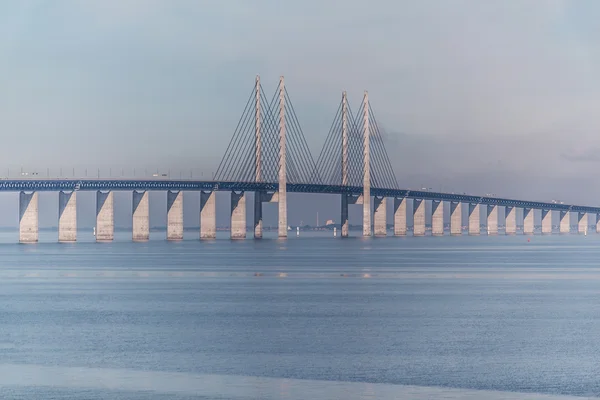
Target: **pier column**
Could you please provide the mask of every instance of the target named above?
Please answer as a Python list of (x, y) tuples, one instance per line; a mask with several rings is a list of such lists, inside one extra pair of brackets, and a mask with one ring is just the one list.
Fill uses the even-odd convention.
[(506, 206), (505, 209), (505, 234), (508, 235), (515, 235), (516, 233), (516, 208), (514, 207)]
[(456, 202), (450, 201), (450, 215), (451, 213), (450, 222), (450, 227), (451, 235), (462, 235), (462, 205), (460, 202)]
[(273, 193), (263, 192), (254, 192), (254, 239), (261, 239), (263, 236), (263, 203), (278, 203), (279, 193), (277, 192)]
[(149, 199), (147, 191), (140, 192), (136, 191), (133, 191), (132, 202), (132, 241), (149, 241)]
[(405, 236), (407, 231), (407, 215), (406, 198), (394, 198), (394, 236)]
[(76, 192), (67, 192), (59, 191), (59, 205), (58, 238), (58, 242), (75, 242), (77, 235), (76, 203)]
[[(201, 207), (200, 216), (200, 239), (212, 239), (216, 238), (216, 192), (214, 191), (206, 192), (201, 190), (200, 209)], [(245, 201), (244, 203), (244, 222), (245, 220)], [(233, 192), (232, 194), (232, 205), (233, 203)]]
[(341, 193), (341, 237), (345, 238), (349, 236), (349, 230), (348, 207), (348, 195), (343, 193), (342, 195)]
[(600, 214), (596, 214), (596, 232), (599, 233), (600, 233)]
[(565, 234), (570, 233), (570, 211), (560, 211), (560, 222), (559, 231), (561, 234)]
[(181, 191), (177, 192), (167, 191), (167, 240), (182, 240), (184, 231), (183, 222), (183, 192)]
[(232, 190), (231, 195), (231, 212), (230, 235), (231, 239), (246, 239), (246, 197), (244, 192), (238, 193)]
[(552, 234), (552, 211), (550, 210), (544, 210), (544, 208), (541, 212), (542, 220), (542, 234)]
[(374, 236), (387, 236), (387, 224), (386, 197), (374, 197)]
[(34, 243), (38, 242), (38, 192), (26, 193), (21, 190), (19, 200), (19, 243)]
[(256, 191), (254, 194), (254, 239), (261, 239), (263, 236), (263, 228), (262, 205), (262, 192)]
[(96, 241), (100, 242), (105, 241), (112, 241), (114, 238), (114, 200), (113, 192), (105, 192), (97, 191), (96, 208)]
[(480, 204), (475, 204), (469, 203), (469, 218), (468, 216), (469, 225), (468, 229), (469, 235), (480, 235)]
[(498, 233), (498, 207), (495, 205), (487, 205), (487, 231), (488, 235), (497, 235)]
[(530, 208), (523, 208), (523, 234), (526, 235), (533, 235), (534, 233), (534, 210)]
[(444, 203), (442, 201), (432, 200), (432, 236), (443, 236), (444, 232), (444, 228), (443, 207)]
[(588, 213), (584, 212), (578, 212), (578, 233), (581, 234), (587, 233), (587, 229), (589, 224)]
[(425, 201), (422, 199), (413, 199), (413, 214), (414, 218), (413, 229), (413, 236), (425, 236)]

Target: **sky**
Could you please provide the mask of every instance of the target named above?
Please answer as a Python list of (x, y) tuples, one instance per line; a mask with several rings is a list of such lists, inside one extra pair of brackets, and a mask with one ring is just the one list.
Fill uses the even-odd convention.
[[(401, 187), (497, 195), (545, 201), (557, 199), (580, 204), (599, 205), (600, 185), (596, 185), (596, 171), (600, 163), (600, 25), (600, 3), (594, 0), (423, 0), (415, 1), (393, 0), (213, 1), (191, 0), (23, 0), (0, 3), (0, 176), (22, 170), (57, 173), (96, 174), (99, 168), (102, 175), (160, 170), (206, 178), (214, 172), (232, 134), (258, 73), (267, 92), (273, 92), (282, 74), (313, 155), (319, 154), (344, 89), (356, 109), (366, 89), (380, 126), (385, 130), (387, 149)], [(317, 211), (334, 218), (339, 211), (338, 201), (311, 197), (290, 211), (291, 222), (312, 219)], [(16, 207), (15, 196), (1, 195), (0, 207)], [(14, 222), (16, 212), (0, 213), (0, 226)], [(41, 204), (41, 221), (53, 222), (57, 210), (45, 213)], [(121, 208), (130, 212), (130, 204), (123, 198)], [(160, 198), (152, 213), (159, 213)]]

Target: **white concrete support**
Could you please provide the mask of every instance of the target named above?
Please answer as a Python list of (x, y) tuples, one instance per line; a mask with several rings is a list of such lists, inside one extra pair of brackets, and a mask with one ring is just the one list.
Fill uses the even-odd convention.
[(113, 192), (105, 192), (97, 191), (96, 208), (96, 242), (111, 241), (114, 239), (114, 199)]
[(568, 211), (560, 211), (560, 219), (559, 232), (562, 234), (566, 234), (570, 233), (570, 212)]
[(516, 233), (516, 208), (507, 206), (505, 208), (505, 234), (508, 235), (515, 235)]
[(600, 214), (596, 214), (596, 232), (599, 233), (600, 233)]
[(371, 210), (370, 187), (370, 138), (369, 115), (369, 109), (368, 92), (365, 90), (363, 102), (363, 160), (363, 227), (363, 236), (371, 236)]
[(286, 133), (285, 110), (285, 89), (283, 76), (280, 77), (279, 94), (279, 193), (278, 212), (279, 216), (278, 227), (278, 235), (281, 239), (287, 237), (288, 228), (287, 217), (287, 208), (286, 185), (287, 180), (286, 169)]
[(261, 239), (263, 236), (263, 203), (277, 203), (279, 198), (279, 192), (272, 193), (266, 192), (262, 192), (258, 191), (254, 193), (254, 239)]
[(582, 212), (578, 212), (578, 232), (579, 234), (583, 234), (587, 233), (587, 230), (589, 223), (588, 213)]
[(254, 194), (254, 239), (262, 239), (263, 235), (263, 228), (262, 205), (262, 192), (256, 191)]
[(230, 228), (231, 230), (230, 235), (231, 239), (246, 239), (246, 197), (244, 192), (238, 193), (231, 191), (231, 219)]
[(407, 230), (407, 206), (406, 208), (407, 198), (394, 198), (394, 236), (406, 236)]
[[(201, 191), (200, 212), (200, 239), (212, 239), (216, 238), (216, 192), (214, 191), (207, 192)], [(245, 206), (244, 208), (244, 222), (245, 220)], [(232, 205), (233, 203), (233, 193), (232, 195)]]
[(462, 235), (462, 204), (459, 202), (454, 202), (450, 201), (450, 231), (451, 235)]
[(443, 201), (432, 200), (432, 236), (444, 236), (444, 212)]
[(542, 234), (552, 234), (552, 212), (553, 211), (549, 210), (542, 209), (541, 213), (542, 221)]
[(173, 241), (178, 240), (183, 240), (183, 234), (184, 230), (183, 221), (183, 192), (181, 191), (175, 192), (167, 191), (167, 240)]
[(58, 226), (58, 242), (75, 242), (77, 237), (77, 229), (76, 192), (67, 192), (59, 191), (59, 203)]
[(349, 229), (348, 208), (348, 195), (344, 194), (341, 194), (341, 237), (344, 238), (349, 236)]
[(488, 235), (498, 235), (498, 207), (495, 205), (487, 205), (487, 231)]
[(426, 228), (425, 219), (425, 201), (422, 199), (413, 199), (413, 214), (414, 218), (413, 229), (413, 236), (425, 236), (425, 226)]
[(387, 236), (387, 221), (386, 214), (387, 216), (386, 203), (386, 197), (374, 197), (374, 236)]
[(38, 242), (38, 192), (26, 193), (22, 191), (19, 197), (19, 243), (34, 243)]
[(480, 204), (475, 204), (469, 203), (468, 230), (469, 235), (480, 235)]
[(136, 191), (133, 191), (132, 202), (132, 241), (149, 241), (149, 197), (147, 191), (140, 192)]
[(523, 234), (526, 235), (533, 235), (534, 233), (534, 210), (530, 208), (523, 208)]

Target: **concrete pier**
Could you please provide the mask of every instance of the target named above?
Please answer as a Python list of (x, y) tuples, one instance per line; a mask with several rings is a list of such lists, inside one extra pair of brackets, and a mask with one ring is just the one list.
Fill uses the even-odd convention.
[(77, 237), (77, 222), (76, 199), (76, 192), (67, 192), (59, 191), (59, 203), (58, 226), (58, 242), (75, 242)]
[(542, 209), (541, 213), (542, 221), (542, 234), (552, 234), (552, 214), (551, 210), (546, 210)]
[[(200, 239), (212, 239), (216, 238), (216, 192), (214, 191), (209, 192), (201, 191), (200, 206)], [(244, 236), (245, 234), (245, 195), (244, 197)], [(232, 208), (233, 206), (234, 193), (232, 191)]]
[(450, 202), (450, 231), (451, 235), (462, 235), (462, 203), (458, 202)]
[(19, 243), (34, 243), (38, 242), (38, 233), (39, 229), (38, 222), (38, 192), (26, 193), (22, 191), (19, 197)]
[(505, 234), (508, 235), (515, 235), (516, 233), (516, 208), (507, 206), (505, 208)]
[(533, 235), (534, 233), (534, 210), (530, 208), (523, 208), (523, 234), (528, 235)]
[(581, 234), (587, 233), (587, 229), (589, 224), (588, 213), (583, 212), (578, 212), (578, 233)]
[(133, 191), (132, 202), (132, 241), (149, 241), (149, 199), (147, 191), (140, 192), (136, 191)]
[(443, 201), (432, 200), (432, 236), (443, 236), (444, 232)]
[(96, 241), (100, 242), (105, 241), (112, 241), (114, 238), (114, 199), (113, 192), (105, 192), (97, 191), (96, 208)]
[(494, 205), (487, 205), (487, 231), (488, 235), (497, 235), (498, 233), (498, 207)]
[(413, 229), (413, 236), (425, 236), (425, 229), (426, 225), (425, 220), (425, 201), (421, 199), (413, 199), (413, 214), (414, 218)]
[(394, 198), (394, 236), (406, 236), (407, 230), (407, 206), (406, 208), (407, 198)]
[(348, 195), (344, 194), (341, 194), (341, 237), (345, 238), (349, 236), (349, 229), (348, 208)]
[(565, 234), (570, 233), (570, 212), (568, 211), (560, 211), (560, 220), (559, 231), (561, 234)]
[(468, 231), (469, 235), (480, 235), (480, 204), (471, 204), (470, 202), (469, 206), (468, 227)]
[(183, 192), (181, 191), (177, 192), (167, 191), (167, 240), (173, 241), (178, 240), (183, 240), (183, 234), (184, 230), (183, 223)]
[(600, 233), (600, 214), (596, 214), (596, 232), (599, 233)]
[(263, 236), (263, 203), (277, 203), (279, 198), (279, 193), (277, 192), (272, 193), (266, 192), (254, 192), (254, 239), (261, 239)]
[(262, 239), (263, 235), (263, 227), (262, 206), (262, 192), (254, 192), (254, 239)]
[(386, 197), (374, 197), (374, 218), (373, 216), (374, 224), (374, 235), (381, 237), (387, 236), (387, 222)]
[(231, 239), (246, 239), (246, 197), (244, 192), (238, 193), (231, 191), (231, 212), (230, 235)]

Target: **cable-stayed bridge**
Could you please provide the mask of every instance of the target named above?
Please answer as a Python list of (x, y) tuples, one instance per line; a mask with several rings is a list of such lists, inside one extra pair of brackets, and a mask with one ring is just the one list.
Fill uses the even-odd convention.
[[(541, 233), (552, 234), (552, 212), (559, 216), (559, 233), (569, 233), (571, 226), (571, 214), (575, 213), (580, 233), (587, 233), (590, 215), (594, 215), (596, 231), (600, 233), (600, 207), (459, 194), (408, 190), (400, 187), (385, 147), (382, 135), (366, 91), (359, 106), (353, 111), (344, 92), (321, 151), (315, 159), (307, 144), (290, 96), (281, 77), (275, 93), (268, 97), (257, 77), (232, 137), (212, 180), (174, 179), (77, 179), (0, 179), (0, 191), (20, 192), (19, 211), (20, 243), (38, 242), (38, 191), (59, 191), (58, 240), (62, 242), (77, 241), (76, 196), (78, 191), (96, 191), (96, 241), (111, 241), (114, 237), (114, 191), (133, 191), (133, 241), (143, 241), (149, 238), (149, 204), (148, 191), (165, 191), (167, 198), (167, 240), (183, 239), (183, 191), (197, 191), (201, 192), (200, 217), (200, 239), (216, 238), (216, 207), (215, 194), (218, 190), (231, 192), (231, 239), (247, 238), (247, 192), (254, 192), (253, 217), (253, 237), (261, 239), (263, 234), (262, 207), (265, 202), (278, 203), (278, 236), (286, 238), (289, 230), (287, 219), (287, 193), (339, 194), (341, 199), (341, 237), (349, 236), (348, 207), (352, 204), (363, 205), (363, 236), (387, 236), (387, 199), (393, 199), (394, 235), (407, 235), (407, 202), (413, 202), (413, 236), (424, 236), (426, 231), (425, 203), (431, 201), (431, 235), (444, 235), (444, 201), (449, 203), (450, 235), (462, 235), (462, 209), (468, 214), (468, 233), (475, 236), (481, 233), (481, 216), (485, 217), (487, 234), (496, 235), (502, 225), (506, 234), (517, 234), (517, 207), (523, 210), (523, 234), (534, 234), (534, 212), (541, 212)], [(504, 218), (500, 221), (499, 207), (504, 207)]]

